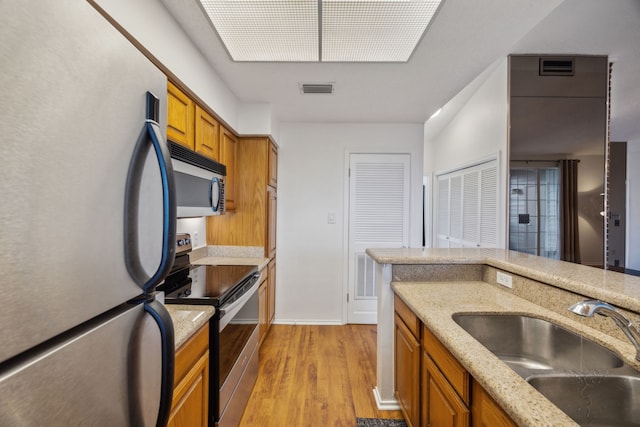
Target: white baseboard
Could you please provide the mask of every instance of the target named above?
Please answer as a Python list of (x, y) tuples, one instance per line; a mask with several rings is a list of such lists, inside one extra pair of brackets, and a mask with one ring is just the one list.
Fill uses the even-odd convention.
[(377, 388), (373, 388), (373, 392), (376, 403), (379, 410), (399, 410), (401, 409), (396, 399), (382, 400), (379, 393)]
[(307, 320), (283, 319), (277, 319), (272, 322), (272, 324), (295, 325), (325, 325), (330, 326), (345, 325), (341, 320), (315, 320), (311, 319)]

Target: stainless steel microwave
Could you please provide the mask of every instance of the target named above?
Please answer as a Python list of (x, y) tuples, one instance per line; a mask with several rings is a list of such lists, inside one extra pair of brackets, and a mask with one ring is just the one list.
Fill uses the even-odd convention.
[(225, 214), (225, 188), (226, 166), (212, 160), (173, 142), (169, 141), (172, 165), (174, 173), (177, 203), (177, 217), (197, 217)]

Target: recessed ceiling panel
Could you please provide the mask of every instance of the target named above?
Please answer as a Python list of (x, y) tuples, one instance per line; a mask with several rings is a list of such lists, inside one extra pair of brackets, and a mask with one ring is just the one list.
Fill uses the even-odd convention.
[(440, 4), (440, 0), (328, 0), (322, 0), (322, 62), (403, 62), (408, 60)]
[(319, 60), (318, 40), (319, 34), (318, 21), (318, 0), (199, 0), (230, 55), (234, 61), (255, 61), (310, 62)]

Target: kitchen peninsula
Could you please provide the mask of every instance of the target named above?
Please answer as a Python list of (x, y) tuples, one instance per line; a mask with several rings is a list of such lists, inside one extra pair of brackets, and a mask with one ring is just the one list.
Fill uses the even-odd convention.
[[(380, 408), (397, 408), (394, 378), (394, 297), (399, 298), (469, 374), (473, 383), (477, 383), (518, 426), (552, 425), (557, 426), (576, 426), (575, 422), (458, 325), (451, 317), (456, 313), (471, 313), (522, 314), (549, 320), (608, 348), (621, 357), (627, 365), (640, 370), (640, 365), (635, 359), (636, 350), (613, 321), (604, 317), (590, 318), (579, 317), (566, 310), (570, 305), (589, 298), (600, 299), (616, 306), (620, 312), (637, 324), (640, 311), (640, 278), (510, 251), (494, 249), (368, 249), (367, 253), (376, 263), (376, 276), (378, 296), (378, 347), (376, 397)], [(503, 283), (511, 284), (511, 288), (497, 284), (498, 275)]]

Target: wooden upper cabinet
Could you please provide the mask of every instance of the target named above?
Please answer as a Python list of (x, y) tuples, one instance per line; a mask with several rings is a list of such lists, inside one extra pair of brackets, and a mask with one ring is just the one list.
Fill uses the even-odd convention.
[(225, 193), (225, 209), (228, 211), (236, 211), (236, 200), (237, 186), (236, 182), (238, 173), (237, 170), (237, 161), (238, 141), (235, 135), (223, 126), (220, 126), (220, 157), (219, 162), (226, 166)]
[(277, 187), (277, 171), (278, 153), (276, 145), (271, 142), (268, 157), (268, 165), (269, 181), (269, 185), (275, 188)]
[(195, 150), (194, 139), (194, 102), (184, 93), (180, 89), (170, 82), (168, 82), (168, 88), (167, 101), (168, 105), (167, 124), (167, 138), (192, 150)]
[(265, 257), (271, 258), (275, 248), (275, 219), (276, 215), (275, 188), (269, 185), (269, 154), (273, 143), (268, 137), (240, 137), (237, 141), (237, 169), (235, 178), (235, 202), (236, 210), (234, 214), (207, 217), (207, 244), (212, 245), (235, 246), (259, 246), (264, 247)]
[(196, 103), (195, 110), (195, 151), (202, 155), (219, 162), (220, 147), (219, 136), (220, 130), (220, 126), (217, 120), (198, 105)]
[(267, 199), (267, 246), (267, 257), (271, 258), (275, 257), (276, 249), (276, 234), (277, 212), (277, 194), (275, 189), (269, 188), (267, 191), (268, 194)]

